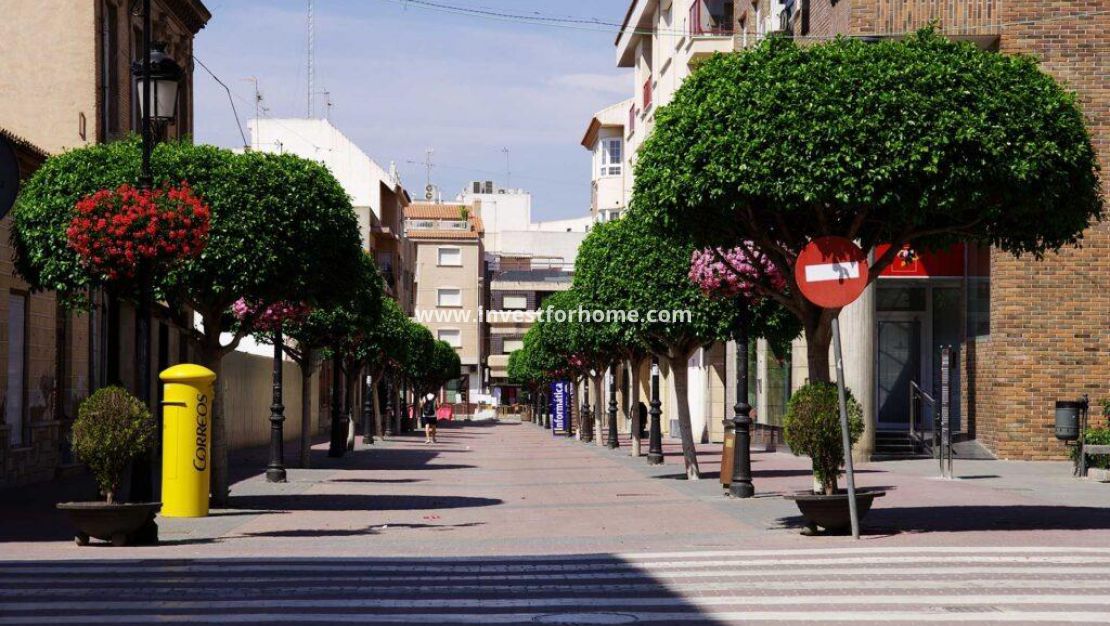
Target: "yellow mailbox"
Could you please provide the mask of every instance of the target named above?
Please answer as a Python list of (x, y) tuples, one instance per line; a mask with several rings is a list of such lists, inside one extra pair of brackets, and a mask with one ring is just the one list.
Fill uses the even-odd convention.
[(160, 378), (165, 384), (163, 396), (163, 421), (162, 515), (166, 517), (202, 517), (208, 514), (209, 506), (211, 443), (211, 417), (213, 390), (216, 374), (207, 368), (191, 364), (181, 364), (161, 372)]

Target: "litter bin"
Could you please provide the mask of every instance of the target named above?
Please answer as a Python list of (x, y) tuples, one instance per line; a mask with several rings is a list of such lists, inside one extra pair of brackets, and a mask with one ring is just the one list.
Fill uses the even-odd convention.
[(1074, 441), (1080, 438), (1081, 421), (1080, 417), (1085, 407), (1083, 401), (1055, 401), (1055, 435), (1057, 439), (1064, 441)]
[(206, 368), (191, 364), (181, 364), (161, 372), (160, 378), (165, 384), (162, 403), (164, 425), (162, 487), (162, 515), (166, 517), (207, 517), (209, 510), (211, 441), (211, 415), (213, 386), (217, 374)]

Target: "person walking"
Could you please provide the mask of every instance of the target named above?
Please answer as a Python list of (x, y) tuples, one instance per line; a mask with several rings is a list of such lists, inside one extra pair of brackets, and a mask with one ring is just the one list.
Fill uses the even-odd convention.
[(424, 427), (426, 436), (425, 444), (437, 443), (436, 435), (437, 425), (435, 398), (434, 393), (428, 393), (423, 404), (421, 412), (421, 425)]

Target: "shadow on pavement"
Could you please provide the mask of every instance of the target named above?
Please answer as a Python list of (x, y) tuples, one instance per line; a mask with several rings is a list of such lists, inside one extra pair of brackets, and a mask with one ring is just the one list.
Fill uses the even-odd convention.
[(459, 496), (388, 495), (317, 494), (291, 494), (287, 495), (251, 495), (231, 496), (230, 501), (231, 508), (257, 511), (296, 511), (423, 510), (468, 508), (492, 506), (502, 504), (504, 500), (488, 498)]
[[(265, 623), (544, 624), (620, 624), (642, 622), (661, 624), (719, 623), (715, 609), (687, 599), (671, 577), (639, 562), (611, 554), (580, 554), (557, 559), (513, 555), (470, 558), (267, 558), (114, 560), (106, 557), (76, 560), (0, 562), (0, 576), (5, 577), (4, 616), (15, 623), (55, 624), (62, 623)], [(377, 529), (341, 531), (373, 534)]]
[(466, 528), (484, 525), (483, 521), (457, 524), (396, 524), (374, 525), (359, 529), (294, 529), (245, 533), (241, 536), (250, 537), (293, 538), (343, 537), (377, 535), (386, 533), (391, 529), (427, 529), (441, 531), (448, 531), (458, 528)]
[[(884, 508), (879, 501), (862, 522), (863, 530), (873, 534), (892, 534), (902, 532), (924, 533), (935, 532), (1014, 531), (1065, 530), (1097, 530), (1110, 529), (1110, 509), (1095, 507), (1020, 505), (999, 505), (896, 507)], [(800, 515), (777, 519), (784, 528), (803, 528), (804, 522)]]

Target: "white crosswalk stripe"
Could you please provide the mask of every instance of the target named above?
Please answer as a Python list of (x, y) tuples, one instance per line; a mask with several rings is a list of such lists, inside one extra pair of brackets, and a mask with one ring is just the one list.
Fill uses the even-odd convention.
[(684, 552), (566, 556), (411, 559), (272, 559), (0, 561), (0, 624), (75, 624), (226, 623), (519, 624), (732, 623), (809, 621), (873, 623), (1001, 622), (1110, 623), (1110, 549), (1053, 547), (1005, 548), (864, 548)]

